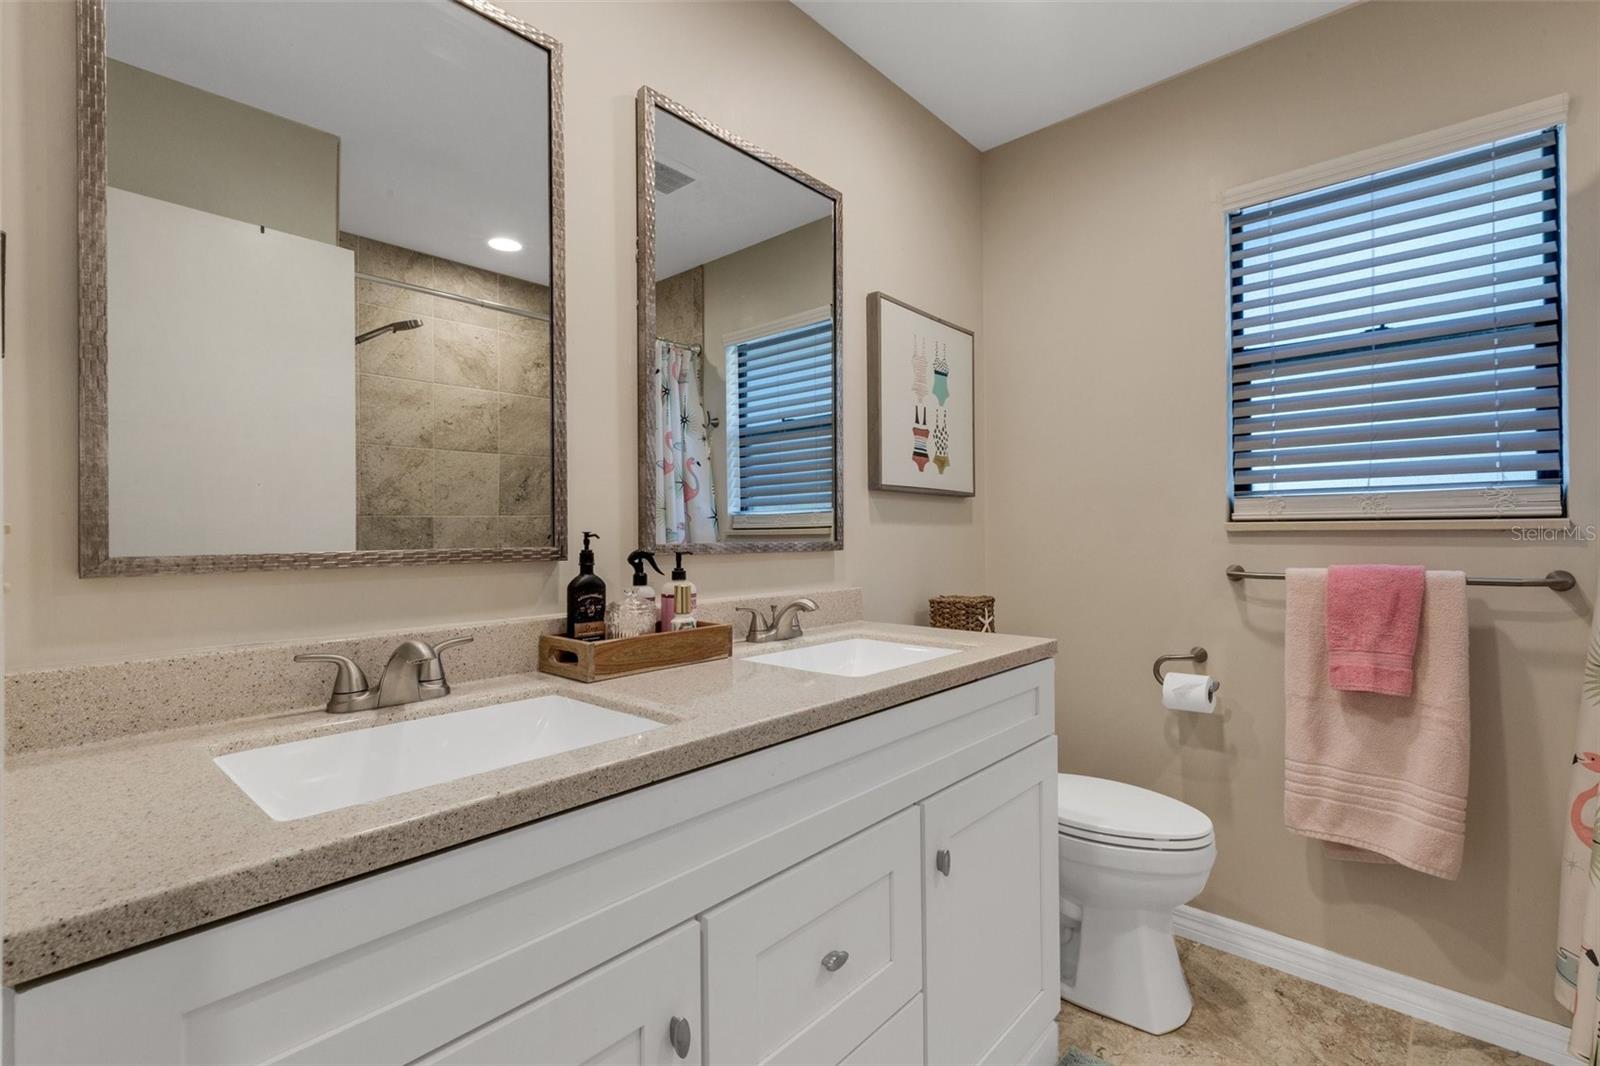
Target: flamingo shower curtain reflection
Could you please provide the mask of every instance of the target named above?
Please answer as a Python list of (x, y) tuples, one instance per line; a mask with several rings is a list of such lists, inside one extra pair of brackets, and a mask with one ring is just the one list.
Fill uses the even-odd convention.
[(703, 355), (698, 348), (658, 339), (656, 346), (656, 371), (660, 409), (656, 532), (658, 543), (675, 544), (718, 541), (718, 513), (712, 461), (711, 424), (703, 399)]
[(1595, 848), (1596, 821), (1600, 795), (1600, 616), (1596, 619), (1585, 667), (1577, 734), (1571, 758), (1568, 803), (1562, 826), (1563, 847), (1554, 988), (1558, 1000), (1574, 1014), (1569, 1050), (1584, 1061), (1595, 1063), (1600, 1024), (1600, 899), (1600, 849)]

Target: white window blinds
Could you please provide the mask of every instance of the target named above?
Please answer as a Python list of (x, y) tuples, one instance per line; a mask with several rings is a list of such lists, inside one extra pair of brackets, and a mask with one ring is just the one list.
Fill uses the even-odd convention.
[(736, 430), (736, 475), (733, 506), (736, 514), (791, 514), (831, 512), (833, 504), (834, 388), (833, 322), (825, 319), (732, 346), (737, 391), (730, 406)]
[(1228, 217), (1231, 360), (1231, 493), (1234, 519), (1555, 516), (1563, 513), (1560, 127), (1552, 127), (1232, 211)]

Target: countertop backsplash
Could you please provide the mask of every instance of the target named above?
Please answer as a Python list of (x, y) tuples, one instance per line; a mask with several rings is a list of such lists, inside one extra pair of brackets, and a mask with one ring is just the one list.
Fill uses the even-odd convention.
[[(446, 670), (451, 682), (461, 683), (536, 671), (538, 635), (561, 632), (564, 615), (544, 615), (304, 642), (278, 642), (206, 649), (175, 655), (16, 672), (5, 675), (6, 754), (16, 755), (278, 712), (291, 713), (321, 706), (327, 700), (333, 672), (325, 666), (293, 663), (295, 654), (332, 653), (352, 657), (375, 682), (396, 642), (412, 637), (435, 643), (451, 637), (472, 636), (474, 641), (446, 652)], [(805, 626), (822, 626), (863, 620), (863, 599), (860, 587), (822, 590), (794, 590), (723, 597), (701, 596), (698, 614), (702, 621), (735, 623), (738, 606), (764, 607), (808, 595), (820, 608), (802, 617)]]

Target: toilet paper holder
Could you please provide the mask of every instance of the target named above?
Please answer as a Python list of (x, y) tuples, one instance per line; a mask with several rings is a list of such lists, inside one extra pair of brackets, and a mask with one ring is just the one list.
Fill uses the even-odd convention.
[(1161, 669), (1164, 664), (1177, 661), (1191, 661), (1197, 664), (1206, 663), (1208, 656), (1207, 650), (1202, 646), (1193, 646), (1187, 654), (1168, 654), (1157, 657), (1153, 664), (1152, 671), (1157, 684), (1164, 684), (1164, 678)]

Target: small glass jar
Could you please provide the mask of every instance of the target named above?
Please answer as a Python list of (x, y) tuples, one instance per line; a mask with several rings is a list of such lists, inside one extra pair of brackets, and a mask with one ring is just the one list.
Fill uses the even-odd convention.
[(646, 635), (655, 631), (658, 620), (658, 615), (653, 601), (642, 596), (636, 595), (631, 590), (622, 599), (609, 605), (606, 614), (606, 639), (618, 639)]

